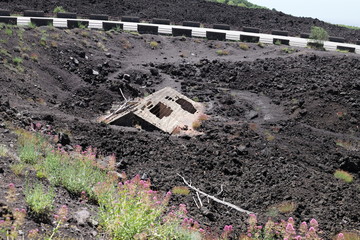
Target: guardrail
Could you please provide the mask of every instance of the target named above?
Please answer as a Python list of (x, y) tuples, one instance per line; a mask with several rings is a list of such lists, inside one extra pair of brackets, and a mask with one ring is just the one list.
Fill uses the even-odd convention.
[[(127, 31), (131, 31), (138, 32), (142, 34), (158, 34), (178, 36), (195, 37), (206, 38), (210, 40), (215, 40), (224, 41), (228, 40), (232, 41), (255, 42), (259, 42), (269, 44), (278, 44), (287, 45), (295, 47), (306, 47), (314, 41), (309, 38), (309, 33), (301, 33), (300, 37), (294, 37), (288, 36), (288, 31), (278, 30), (273, 30), (272, 34), (260, 33), (261, 29), (249, 27), (243, 27), (242, 31), (234, 30), (230, 30), (230, 26), (225, 24), (214, 24), (212, 28), (202, 28), (200, 23), (187, 21), (183, 22), (183, 25), (171, 25), (170, 19), (153, 19), (151, 23), (140, 22), (140, 18), (132, 16), (123, 16), (120, 21), (110, 21), (108, 15), (96, 14), (89, 15), (87, 19), (78, 19), (76, 13), (58, 13), (56, 17), (45, 16), (44, 11), (36, 11), (28, 10), (24, 11), (24, 16), (11, 16), (10, 11), (0, 9), (0, 23), (3, 23), (24, 26), (31, 24), (38, 26), (42, 26), (51, 25), (58, 28), (79, 28), (100, 29), (109, 30), (117, 28)], [(343, 50), (355, 53), (360, 54), (360, 39), (357, 40), (356, 44), (345, 43), (345, 39), (340, 37), (330, 36), (328, 41), (323, 41), (323, 47), (329, 51)]]

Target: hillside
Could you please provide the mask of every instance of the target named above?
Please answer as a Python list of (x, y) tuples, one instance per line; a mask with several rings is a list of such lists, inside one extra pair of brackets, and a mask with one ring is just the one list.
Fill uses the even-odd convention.
[[(99, 219), (99, 201), (83, 197), (97, 187), (90, 184), (82, 186), (86, 190), (74, 191), (59, 183), (55, 184), (53, 208), (46, 217), (32, 214), (23, 194), (29, 182), (39, 182), (50, 189), (53, 184), (45, 169), (25, 161), (20, 153), (24, 143), (19, 128), (27, 129), (36, 135), (45, 134), (53, 147), (66, 156), (66, 152), (82, 156), (77, 148), (98, 150), (94, 157), (115, 155), (117, 159), (113, 169), (121, 181), (139, 175), (142, 179), (151, 181), (151, 190), (163, 194), (185, 184), (177, 174), (181, 174), (196, 187), (209, 194), (255, 213), (262, 225), (270, 217), (276, 222), (293, 216), (297, 224), (315, 218), (320, 224), (320, 237), (330, 239), (341, 231), (359, 232), (360, 180), (360, 56), (352, 53), (318, 51), (313, 49), (251, 43), (213, 41), (205, 39), (139, 34), (133, 32), (80, 29), (61, 29), (45, 27), (1, 25), (0, 31), (0, 180), (0, 238), (6, 238), (6, 231), (11, 228), (3, 223), (17, 224), (15, 214), (26, 208), (27, 214), (17, 232), (26, 239), (31, 230), (38, 229), (42, 239), (52, 234), (56, 226), (53, 216), (62, 205), (68, 206), (68, 217), (55, 234), (55, 238), (90, 239), (125, 239), (112, 237), (111, 233)], [(299, 31), (313, 21), (320, 24), (318, 20), (295, 18), (278, 12), (240, 8), (202, 1), (188, 1), (188, 8), (178, 7), (185, 1), (120, 1), (119, 5), (95, 1), (15, 1), (2, 1), (2, 7), (17, 11), (27, 8), (51, 10), (60, 4), (70, 11), (86, 14), (91, 12), (106, 13), (115, 16), (133, 14), (146, 18), (167, 17), (178, 20), (196, 20), (209, 24), (215, 22), (230, 23), (236, 14), (243, 13), (248, 24), (257, 15), (256, 27), (266, 26), (267, 20), (259, 21), (263, 15), (273, 20), (274, 25), (265, 29), (280, 28), (280, 19), (297, 20)], [(107, 113), (114, 104), (124, 103), (124, 96), (129, 99), (145, 96), (166, 86), (170, 86), (192, 99), (204, 103), (208, 117), (198, 127), (203, 134), (198, 136), (176, 136), (158, 131), (150, 132), (136, 128), (112, 126), (96, 122), (97, 118)], [(215, 235), (222, 232), (225, 225), (231, 225), (234, 229), (228, 239), (239, 239), (240, 233), (246, 232), (247, 215), (201, 196), (206, 211), (197, 206), (197, 195), (191, 190), (189, 194), (172, 194), (169, 206), (187, 205), (189, 219), (197, 220), (201, 227)], [(355, 38), (359, 32), (324, 24), (334, 35)], [(347, 183), (333, 175), (338, 170), (346, 171), (354, 179)], [(213, 11), (217, 13), (211, 18), (203, 13)], [(37, 154), (36, 159), (44, 160), (46, 154)], [(80, 220), (80, 213), (89, 217)], [(60, 175), (61, 182), (68, 178)], [(56, 167), (63, 170), (65, 164)]]
[(257, 27), (266, 33), (271, 33), (271, 30), (287, 30), (291, 36), (299, 36), (301, 32), (309, 32), (313, 25), (319, 26), (324, 28), (328, 31), (330, 35), (347, 38), (347, 41), (354, 42), (360, 38), (360, 30), (353, 30), (326, 23), (318, 19), (291, 16), (284, 13), (265, 9), (252, 9), (241, 7), (232, 6), (220, 3), (210, 2), (203, 0), (178, 0), (174, 1), (160, 0), (140, 0), (136, 1), (126, 0), (117, 1), (113, 0), (109, 1), (96, 0), (90, 1), (83, 1), (57, 0), (53, 1), (37, 0), (14, 0), (12, 1), (0, 0), (1, 8), (8, 9), (17, 12), (21, 12), (29, 8), (43, 10), (52, 13), (53, 9), (58, 6), (63, 6), (67, 11), (76, 12), (84, 15), (93, 13), (104, 14), (108, 14), (115, 17), (127, 15), (133, 15), (141, 17), (142, 19), (163, 18), (171, 19), (175, 23), (180, 23), (183, 21), (198, 21), (206, 25), (218, 23), (230, 24), (235, 29), (239, 29), (244, 26)]

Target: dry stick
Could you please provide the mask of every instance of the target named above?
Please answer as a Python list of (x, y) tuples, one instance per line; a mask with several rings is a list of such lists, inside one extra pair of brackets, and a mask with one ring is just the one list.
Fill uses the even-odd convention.
[(225, 205), (234, 209), (240, 212), (242, 212), (248, 214), (252, 214), (253, 212), (248, 211), (238, 207), (235, 205), (234, 204), (223, 201), (216, 198), (215, 197), (205, 193), (189, 184), (184, 177), (179, 174), (176, 174), (181, 177), (186, 185), (195, 191), (217, 202), (221, 204)]

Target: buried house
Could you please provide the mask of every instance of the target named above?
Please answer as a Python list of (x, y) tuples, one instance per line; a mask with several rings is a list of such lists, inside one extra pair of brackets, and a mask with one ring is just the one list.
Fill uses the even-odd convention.
[(116, 110), (108, 115), (101, 118), (100, 121), (113, 125), (137, 127), (147, 130), (160, 130), (172, 134), (176, 133), (195, 134), (199, 133), (195, 129), (199, 123), (200, 119), (204, 116), (203, 112), (204, 108), (202, 104), (194, 101), (173, 89), (169, 87), (166, 87), (142, 99), (131, 101), (127, 101)]

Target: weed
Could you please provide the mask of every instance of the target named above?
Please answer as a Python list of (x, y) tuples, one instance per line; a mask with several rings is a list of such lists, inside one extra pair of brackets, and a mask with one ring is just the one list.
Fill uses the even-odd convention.
[(22, 63), (23, 61), (24, 60), (20, 57), (14, 57), (12, 60), (12, 62), (16, 65), (18, 65)]
[(151, 41), (149, 45), (150, 45), (151, 49), (153, 49), (153, 50), (159, 47), (157, 46), (159, 45), (156, 41)]
[(188, 195), (190, 193), (190, 189), (188, 187), (184, 186), (176, 186), (172, 188), (172, 193), (176, 195)]
[(290, 54), (296, 51), (296, 49), (294, 48), (283, 48), (281, 51), (285, 53)]
[(217, 50), (216, 53), (217, 55), (222, 56), (228, 55), (231, 53), (229, 51), (225, 50)]
[(344, 53), (349, 53), (349, 50), (345, 50), (338, 49), (335, 51), (339, 52)]
[(26, 186), (24, 193), (25, 193), (25, 200), (26, 202), (29, 206), (32, 212), (37, 216), (43, 216), (53, 209), (53, 203), (55, 195), (53, 189), (48, 190), (50, 191), (45, 191), (45, 189), (43, 185), (39, 183), (37, 183), (32, 187)]
[(23, 172), (26, 167), (26, 165), (22, 163), (16, 163), (18, 164), (14, 164), (10, 166), (10, 168), (14, 174), (18, 176), (21, 175), (22, 175)]
[(0, 39), (0, 43), (7, 43), (9, 41), (5, 39)]
[(340, 233), (336, 236), (335, 240), (356, 240), (360, 239), (360, 234), (359, 232), (351, 231), (344, 231)]
[(338, 111), (340, 112), (336, 112), (337, 117), (341, 120), (345, 118), (347, 114), (346, 112)]
[(28, 27), (32, 29), (36, 28), (36, 24), (32, 22), (29, 22)]
[(196, 102), (200, 102), (200, 99), (199, 98), (195, 96), (195, 97), (192, 98), (192, 100)]
[(13, 32), (12, 29), (8, 28), (5, 29), (5, 34), (9, 36), (12, 36)]
[(7, 156), (8, 152), (8, 148), (4, 145), (0, 145), (0, 157), (4, 157)]
[(275, 204), (275, 208), (276, 208), (278, 212), (283, 213), (290, 213), (294, 212), (297, 208), (297, 204), (293, 202), (283, 202), (281, 203), (280, 203), (276, 205)]
[(337, 146), (339, 146), (349, 151), (359, 151), (360, 149), (360, 142), (354, 142), (342, 140), (336, 140), (335, 142)]
[(10, 183), (8, 186), (8, 189), (6, 197), (7, 202), (10, 203), (15, 202), (17, 198), (16, 193), (16, 187), (14, 183)]
[(78, 22), (78, 28), (82, 29), (86, 29), (88, 27), (80, 22)]
[(277, 45), (281, 45), (281, 41), (280, 40), (276, 40), (274, 44)]
[(42, 37), (39, 42), (40, 45), (44, 47), (46, 47), (47, 46), (47, 42), (45, 37)]
[(249, 46), (245, 43), (240, 43), (239, 45), (240, 49), (244, 50), (248, 50), (249, 48)]
[(30, 59), (36, 62), (38, 62), (38, 58), (39, 58), (37, 54), (36, 53), (32, 53), (30, 56)]
[(27, 143), (26, 143), (22, 146), (19, 149), (19, 154), (20, 160), (24, 163), (29, 164), (33, 164), (37, 163), (38, 159), (40, 154), (38, 152), (34, 143), (29, 142)]
[(53, 48), (57, 48), (58, 47), (58, 43), (54, 41), (51, 41), (50, 46)]
[(53, 13), (60, 13), (58, 12), (63, 13), (67, 11), (62, 7), (62, 6), (58, 6), (54, 8)]
[(20, 28), (17, 32), (18, 37), (20, 41), (23, 41), (23, 35), (25, 31), (23, 28)]
[(258, 46), (261, 48), (264, 48), (265, 46), (265, 44), (261, 42), (258, 42), (257, 45)]
[(210, 119), (209, 118), (209, 116), (205, 114), (201, 114), (198, 119), (198, 120), (203, 121)]
[(0, 55), (5, 55), (3, 56), (11, 57), (11, 55), (6, 49), (0, 48)]
[(335, 24), (338, 26), (350, 29), (355, 30), (360, 30), (360, 27), (354, 26), (345, 25), (341, 24)]
[(351, 183), (353, 180), (353, 176), (349, 173), (345, 171), (341, 170), (336, 170), (334, 174), (335, 178), (340, 179), (346, 182), (347, 183)]
[(105, 52), (109, 51), (108, 50), (104, 44), (100, 42), (98, 42), (97, 45), (98, 48)]
[(197, 129), (201, 127), (201, 121), (197, 120), (192, 123), (192, 127), (193, 129)]
[(275, 136), (270, 133), (269, 131), (265, 131), (264, 135), (265, 133), (265, 137), (267, 141), (271, 141), (275, 140)]
[(84, 37), (88, 38), (90, 35), (89, 31), (81, 31), (80, 35), (83, 37)]
[(49, 240), (51, 240), (59, 230), (62, 225), (67, 221), (68, 209), (69, 208), (65, 205), (64, 205), (60, 207), (57, 213), (57, 214), (54, 215), (55, 223), (56, 221), (56, 226), (53, 230), (51, 235), (47, 238), (44, 239)]

